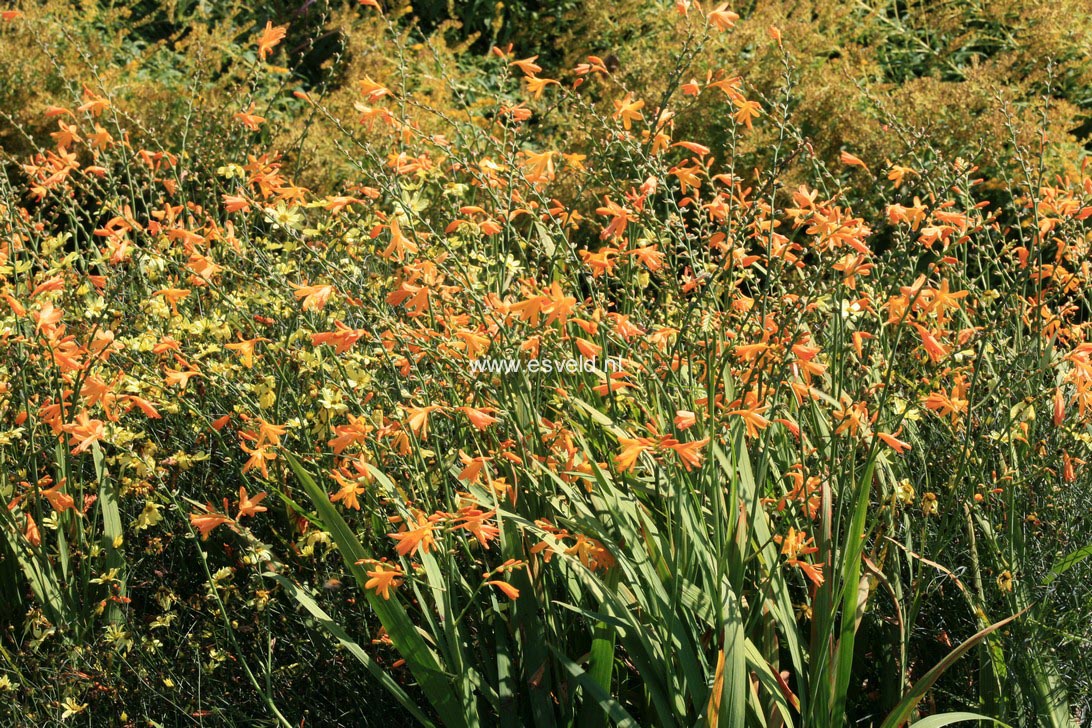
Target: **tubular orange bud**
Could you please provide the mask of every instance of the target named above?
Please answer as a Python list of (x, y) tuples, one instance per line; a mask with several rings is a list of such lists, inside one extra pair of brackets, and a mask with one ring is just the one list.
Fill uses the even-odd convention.
[(518, 598), (520, 593), (517, 588), (506, 582), (498, 580), (493, 580), (485, 582), (497, 588), (506, 595), (509, 599), (514, 600)]
[(1068, 483), (1073, 483), (1076, 479), (1074, 461), (1072, 457), (1067, 452), (1063, 452), (1063, 480)]

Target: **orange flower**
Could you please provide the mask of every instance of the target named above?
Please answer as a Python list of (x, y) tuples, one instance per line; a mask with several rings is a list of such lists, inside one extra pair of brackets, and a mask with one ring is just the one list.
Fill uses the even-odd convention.
[(621, 100), (614, 100), (614, 105), (616, 110), (613, 116), (616, 119), (621, 118), (624, 129), (628, 130), (632, 128), (632, 121), (643, 120), (643, 115), (640, 110), (644, 107), (645, 103), (643, 100), (634, 101), (632, 93), (627, 93), (625, 97)]
[(234, 114), (233, 118), (241, 122), (248, 129), (252, 131), (259, 131), (261, 126), (267, 119), (253, 113), (255, 109), (255, 104), (251, 103), (248, 109), (244, 112), (239, 112)]
[(557, 152), (549, 150), (541, 152), (521, 152), (524, 159), (522, 166), (526, 179), (530, 182), (535, 184), (552, 180), (555, 176), (555, 168), (553, 159)]
[(627, 472), (633, 468), (641, 454), (654, 446), (654, 441), (648, 438), (638, 438), (634, 439), (624, 438), (619, 438), (619, 442), (623, 448), (622, 452), (613, 459), (620, 472)]
[(640, 247), (630, 251), (629, 254), (638, 258), (650, 271), (655, 272), (663, 268), (665, 255), (654, 245), (650, 246)]
[(602, 347), (592, 342), (582, 338), (578, 337), (574, 340), (578, 350), (585, 359), (592, 360), (596, 359), (603, 351)]
[(761, 106), (758, 101), (742, 99), (732, 99), (737, 107), (737, 110), (733, 117), (736, 122), (745, 125), (748, 130), (753, 129), (752, 120), (761, 115), (762, 111)]
[(595, 214), (600, 215), (606, 215), (613, 218), (600, 234), (600, 238), (604, 240), (608, 238), (616, 238), (626, 231), (626, 224), (633, 222), (633, 215), (628, 208), (611, 201), (607, 198), (603, 198), (604, 206), (595, 208)]
[(110, 108), (111, 105), (109, 100), (94, 93), (85, 86), (83, 89), (82, 97), (85, 102), (76, 109), (82, 113), (90, 112), (95, 117), (101, 116), (103, 112)]
[(840, 408), (833, 412), (833, 417), (840, 423), (835, 430), (836, 436), (848, 432), (852, 436), (856, 436), (868, 420), (867, 406), (865, 402), (854, 403), (848, 396), (843, 395)]
[(927, 354), (933, 363), (938, 362), (949, 354), (949, 349), (940, 343), (934, 335), (923, 326), (915, 322), (910, 322), (913, 327), (918, 331)]
[(432, 406), (414, 407), (405, 407), (406, 411), (409, 416), (408, 420), (408, 424), (413, 433), (422, 439), (427, 438), (429, 426), (429, 416), (431, 412), (442, 410), (441, 406), (431, 405)]
[(462, 523), (453, 527), (453, 530), (464, 529), (470, 532), (484, 548), (488, 548), (489, 542), (500, 536), (500, 529), (495, 525), (487, 523), (488, 519), (493, 518), (496, 514), (496, 510), (483, 512), (475, 508), (468, 508), (460, 511)]
[(801, 569), (805, 576), (812, 581), (815, 586), (820, 586), (824, 583), (825, 579), (823, 572), (823, 565), (819, 564), (813, 564), (806, 561), (795, 559), (791, 559), (785, 563)]
[(486, 584), (494, 586), (506, 595), (509, 599), (514, 600), (518, 598), (520, 593), (517, 588), (506, 582), (498, 580), (491, 580), (486, 582)]
[(110, 413), (110, 405), (116, 398), (112, 391), (117, 380), (113, 383), (106, 383), (97, 376), (93, 375), (89, 375), (80, 390), (80, 395), (84, 397), (88, 406), (92, 406), (101, 402), (104, 410), (106, 410), (108, 419), (114, 420)]
[[(581, 250), (580, 255), (587, 266), (592, 269), (593, 277), (597, 277), (603, 275), (612, 273), (617, 263), (616, 257), (619, 252), (618, 248), (608, 247), (603, 247), (597, 253), (592, 253), (587, 250)], [(606, 232), (611, 228), (609, 227), (603, 231)]]
[(207, 540), (208, 537), (212, 530), (223, 524), (231, 522), (231, 519), (226, 516), (215, 511), (210, 504), (206, 506), (206, 513), (195, 513), (190, 515), (190, 524), (200, 532), (202, 540)]
[(922, 402), (925, 407), (936, 412), (942, 417), (950, 417), (953, 424), (957, 422), (962, 412), (966, 410), (969, 401), (962, 399), (954, 389), (951, 397), (943, 391), (933, 392), (923, 399)]
[(17, 316), (23, 316), (27, 313), (25, 307), (17, 300), (7, 293), (0, 295), (7, 303), (10, 308), (15, 314)]
[(369, 77), (365, 77), (359, 84), (363, 96), (368, 100), (373, 102), (378, 100), (385, 96), (391, 96), (391, 91), (383, 85), (376, 82)]
[(163, 354), (172, 351), (180, 351), (181, 347), (180, 342), (168, 336), (164, 336), (160, 340), (152, 349), (153, 353), (158, 354)]
[(670, 444), (665, 443), (665, 446), (675, 451), (687, 471), (699, 466), (702, 461), (702, 455), (701, 451), (709, 441), (709, 437), (686, 443), (674, 442)]
[(392, 219), (389, 225), (391, 238), (389, 244), (380, 255), (384, 258), (390, 260), (392, 259), (400, 263), (403, 262), (407, 253), (411, 254), (418, 252), (418, 246), (405, 236), (402, 233), (396, 219)]
[(255, 468), (260, 470), (264, 478), (268, 478), (268, 463), (276, 459), (277, 455), (267, 450), (268, 445), (261, 445), (250, 450), (245, 444), (240, 443), (241, 449), (251, 455), (241, 470), (244, 474)]
[(245, 486), (240, 486), (239, 491), (239, 512), (237, 518), (241, 518), (244, 516), (253, 516), (260, 512), (268, 511), (266, 507), (258, 505), (267, 495), (267, 492), (262, 492), (249, 499)]
[(887, 445), (896, 451), (897, 454), (902, 454), (911, 448), (910, 444), (903, 441), (899, 440), (894, 436), (886, 433), (878, 432), (877, 437)]
[(1055, 427), (1059, 427), (1063, 424), (1065, 417), (1065, 400), (1063, 391), (1059, 388), (1056, 388), (1054, 393), (1053, 402), (1053, 415), (1052, 420)]
[(358, 497), (365, 492), (365, 486), (358, 480), (349, 478), (340, 471), (336, 470), (331, 472), (331, 477), (339, 484), (339, 488), (337, 492), (330, 495), (331, 502), (342, 502), (344, 507), (354, 510), (360, 510), (360, 506)]
[(763, 416), (769, 406), (757, 406), (757, 402), (752, 402), (744, 408), (728, 411), (728, 415), (741, 417), (744, 421), (746, 429), (746, 434), (748, 438), (754, 438), (758, 436), (760, 431), (765, 429), (769, 424), (769, 420)]
[(333, 287), (329, 285), (318, 285), (314, 286), (304, 285), (302, 286), (293, 286), (295, 290), (294, 294), (296, 298), (302, 300), (302, 310), (306, 310), (316, 311), (320, 310), (325, 306), (333, 292)]
[(537, 55), (525, 59), (513, 61), (508, 65), (517, 67), (527, 76), (533, 76), (542, 71), (542, 67), (535, 63), (538, 57)]
[(563, 552), (567, 555), (577, 557), (583, 565), (594, 571), (607, 570), (615, 564), (614, 558), (600, 541), (580, 534), (575, 534), (576, 542)]
[(684, 430), (688, 429), (696, 424), (696, 417), (695, 413), (687, 410), (678, 410), (674, 419), (675, 426), (680, 430)]
[(335, 346), (335, 354), (343, 354), (366, 334), (365, 329), (352, 329), (340, 321), (335, 321), (335, 332), (325, 332), (313, 334), (311, 338), (312, 346), (318, 346), (324, 344)]
[(268, 55), (272, 53), (273, 48), (279, 44), (282, 39), (286, 36), (287, 26), (279, 26), (275, 27), (268, 21), (258, 41), (258, 50), (259, 58), (264, 61)]
[(547, 86), (552, 85), (559, 85), (558, 80), (542, 78), (535, 76), (527, 76), (524, 79), (529, 91), (536, 100), (541, 98)]
[(500, 420), (489, 413), (496, 411), (494, 408), (474, 408), (465, 406), (458, 409), (464, 412), (472, 425), (479, 430), (484, 430)]
[(403, 582), (403, 572), (396, 566), (378, 563), (373, 570), (368, 571), (367, 575), (372, 578), (365, 582), (365, 589), (372, 589), (385, 600), (390, 600), (390, 589), (400, 586)]
[(518, 316), (520, 320), (528, 323), (535, 328), (539, 325), (541, 316), (549, 302), (549, 298), (545, 296), (537, 295), (524, 300), (514, 303), (510, 306), (510, 311)]
[(804, 507), (808, 517), (813, 520), (817, 518), (821, 504), (821, 496), (822, 480), (817, 476), (806, 477), (800, 466), (794, 466), (786, 475), (795, 483), (792, 489), (776, 503), (778, 512), (784, 511), (790, 502), (798, 502)]
[(587, 63), (578, 64), (575, 68), (575, 73), (579, 76), (586, 75), (590, 73), (600, 73), (605, 75), (609, 75), (609, 71), (607, 68), (604, 60), (597, 56), (589, 55), (587, 58)]
[(165, 371), (165, 381), (167, 386), (176, 386), (183, 390), (188, 386), (188, 382), (190, 378), (203, 376), (198, 370), (190, 369), (184, 371), (180, 370), (175, 370), (167, 368)]
[(250, 211), (250, 204), (246, 197), (241, 195), (237, 195), (223, 194), (222, 196), (225, 206), (225, 210), (230, 213), (239, 211), (246, 212)]
[(387, 534), (397, 542), (396, 551), (403, 556), (415, 554), (419, 548), (427, 554), (435, 540), (433, 533), (435, 526), (423, 514), (417, 513), (417, 527), (397, 533)]
[(42, 490), (39, 493), (46, 498), (55, 511), (62, 512), (74, 508), (74, 500), (70, 495), (60, 492), (64, 482), (63, 480), (48, 489)]
[(728, 30), (734, 27), (735, 23), (740, 17), (737, 13), (727, 10), (727, 3), (723, 3), (715, 9), (709, 12), (707, 19), (710, 25), (720, 31)]
[(63, 319), (64, 314), (63, 310), (55, 308), (51, 301), (46, 301), (42, 305), (39, 311), (32, 312), (32, 316), (36, 323), (36, 331), (40, 332), (44, 330), (48, 331)]
[(847, 166), (858, 166), (868, 171), (870, 171), (867, 165), (858, 157), (847, 151), (842, 151), (840, 157), (840, 161)]
[(800, 568), (809, 579), (817, 586), (823, 585), (824, 580), (822, 565), (816, 565), (800, 559), (800, 557), (818, 552), (818, 548), (813, 545), (813, 539), (807, 537), (804, 531), (797, 532), (795, 528), (790, 527), (788, 534), (783, 537), (779, 535), (774, 535), (774, 541), (782, 546), (781, 554), (787, 557), (786, 564)]
[(261, 445), (266, 444), (275, 446), (280, 444), (280, 438), (287, 433), (287, 429), (285, 425), (279, 425), (270, 423), (259, 417), (257, 418), (259, 423), (258, 444)]
[(34, 546), (40, 546), (41, 542), (40, 532), (37, 526), (36, 522), (30, 514), (26, 514), (26, 525), (24, 534), (30, 544)]
[(153, 293), (153, 296), (162, 296), (168, 300), (174, 315), (178, 315), (177, 306), (178, 302), (189, 296), (191, 291), (187, 289), (177, 289), (171, 288), (158, 290)]
[(346, 448), (354, 444), (365, 444), (368, 436), (374, 429), (365, 416), (356, 416), (348, 414), (349, 423), (345, 425), (339, 425), (334, 428), (336, 436), (327, 442), (339, 456)]
[(1073, 483), (1077, 480), (1076, 471), (1077, 466), (1086, 464), (1083, 459), (1073, 457), (1067, 452), (1063, 450), (1063, 466), (1062, 470), (1063, 480), (1068, 483)]
[(89, 449), (92, 445), (105, 437), (104, 423), (100, 420), (90, 418), (86, 412), (81, 412), (76, 417), (75, 422), (63, 426), (63, 430), (70, 435), (70, 444), (73, 444), (72, 454), (78, 454)]
[(254, 366), (255, 347), (258, 342), (268, 340), (263, 338), (254, 338), (256, 339), (242, 340), (237, 343), (226, 344), (225, 348), (235, 351), (239, 357), (243, 366), (249, 369)]
[(887, 179), (893, 182), (896, 190), (903, 184), (904, 179), (907, 174), (916, 174), (914, 170), (910, 168), (893, 164), (887, 176)]
[(464, 467), (458, 476), (459, 480), (472, 484), (476, 483), (480, 477), (484, 464), (491, 458), (481, 457), (476, 457), (472, 458), (460, 450), (459, 457)]

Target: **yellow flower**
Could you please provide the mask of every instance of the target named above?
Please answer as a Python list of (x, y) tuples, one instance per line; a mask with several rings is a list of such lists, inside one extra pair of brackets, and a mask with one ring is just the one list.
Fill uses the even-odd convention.
[(88, 703), (79, 704), (73, 697), (66, 697), (61, 704), (65, 709), (61, 717), (62, 720), (66, 720), (81, 713), (88, 708)]
[(159, 504), (152, 501), (148, 501), (141, 512), (133, 523), (133, 527), (136, 531), (153, 527), (159, 523), (163, 518), (159, 512), (160, 508)]
[(897, 483), (896, 490), (896, 497), (902, 502), (907, 505), (912, 505), (915, 500), (915, 490), (907, 478)]
[(268, 208), (264, 211), (266, 219), (277, 227), (289, 229), (296, 229), (304, 219), (297, 206), (293, 206), (289, 207), (280, 201), (274, 208)]
[(922, 508), (923, 514), (927, 516), (936, 515), (938, 512), (938, 505), (936, 493), (931, 492), (926, 492), (922, 498)]

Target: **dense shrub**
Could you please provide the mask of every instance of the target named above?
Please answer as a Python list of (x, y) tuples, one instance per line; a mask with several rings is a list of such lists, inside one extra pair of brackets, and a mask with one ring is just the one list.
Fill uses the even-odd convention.
[(1088, 337), (1092, 186), (1081, 130), (1090, 102), (1087, 10), (1079, 3), (760, 3), (732, 10), (681, 3), (426, 4), (377, 3), (292, 5), (43, 3), (0, 14), (0, 496), (0, 691), (7, 724), (544, 724), (896, 725), (953, 710), (1017, 725), (1074, 725), (1092, 711), (1088, 514), (1092, 367)]

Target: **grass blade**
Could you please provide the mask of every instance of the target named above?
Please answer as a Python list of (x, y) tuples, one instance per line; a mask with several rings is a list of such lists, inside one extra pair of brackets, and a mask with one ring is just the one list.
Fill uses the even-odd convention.
[(989, 635), (1022, 616), (1027, 610), (1027, 608), (978, 632), (954, 649), (915, 684), (883, 722), (881, 728), (898, 728), (908, 722), (915, 708), (939, 677), (964, 655)]
[(325, 528), (331, 535), (349, 570), (365, 593), (369, 603), (379, 618), (396, 648), (400, 653), (428, 699), (445, 724), (451, 726), (466, 726), (470, 724), (464, 712), (464, 706), (454, 688), (452, 677), (442, 670), (435, 655), (418, 632), (402, 605), (395, 599), (385, 600), (363, 586), (369, 580), (361, 564), (369, 555), (348, 525), (330, 501), (328, 495), (315, 481), (295, 456), (286, 452), (284, 456), (290, 467), (310, 497)]

